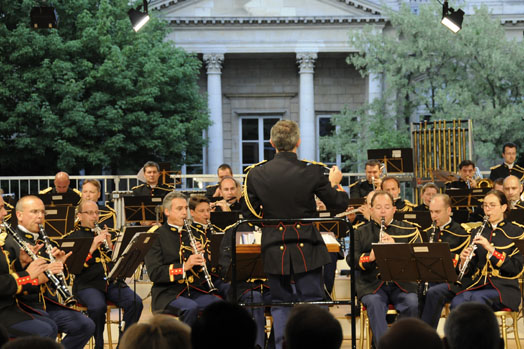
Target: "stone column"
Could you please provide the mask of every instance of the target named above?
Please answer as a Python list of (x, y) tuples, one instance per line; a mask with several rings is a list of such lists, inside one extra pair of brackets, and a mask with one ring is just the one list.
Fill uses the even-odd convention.
[(370, 73), (368, 77), (368, 103), (372, 103), (375, 99), (382, 97), (382, 74)]
[(208, 97), (208, 105), (210, 112), (210, 117), (212, 124), (207, 131), (208, 140), (209, 140), (207, 147), (207, 173), (215, 173), (219, 165), (223, 163), (223, 139), (222, 102), (221, 79), (221, 71), (224, 58), (223, 54), (212, 53), (210, 54), (204, 54), (203, 59), (206, 65), (207, 69)]
[(299, 148), (299, 158), (303, 159), (314, 160), (316, 159), (316, 152), (315, 148), (316, 144), (316, 128), (314, 102), (314, 64), (318, 54), (309, 52), (307, 53), (297, 53), (297, 62), (299, 66), (300, 81), (299, 100), (299, 115), (300, 121), (299, 123), (301, 135), (301, 144)]

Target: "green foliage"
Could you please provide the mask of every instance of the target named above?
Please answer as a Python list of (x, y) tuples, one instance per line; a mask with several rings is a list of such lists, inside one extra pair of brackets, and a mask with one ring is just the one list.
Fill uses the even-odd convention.
[(456, 35), (440, 24), (441, 6), (436, 3), (420, 4), (419, 14), (413, 14), (406, 5), (397, 12), (388, 10), (391, 26), (386, 26), (382, 32), (369, 25), (362, 30), (351, 32), (349, 40), (360, 53), (347, 57), (348, 64), (352, 64), (365, 76), (372, 74), (383, 76), (383, 97), (356, 110), (345, 109), (333, 122), (345, 131), (328, 140), (323, 140), (322, 146), (345, 154), (362, 166), (365, 159), (362, 149), (373, 147), (393, 147), (410, 144), (409, 122), (417, 119), (416, 114), (421, 111), (426, 115), (431, 115), (431, 120), (473, 119), (474, 149), (475, 159), (485, 166), (500, 162), (500, 145), (510, 140), (517, 143), (522, 154), (524, 134), (523, 122), (524, 108), (524, 47), (521, 42), (507, 40), (504, 29), (497, 20), (490, 17), (489, 11), (485, 8), (476, 9), (475, 14), (465, 17), (462, 30)]
[(29, 11), (36, 1), (23, 0), (0, 4), (0, 158), (3, 174), (52, 174), (58, 169), (73, 172), (84, 169), (89, 173), (99, 173), (103, 169), (111, 169), (113, 173), (123, 169), (137, 169), (147, 160), (169, 161), (175, 166), (198, 161), (203, 143), (202, 132), (209, 124), (205, 100), (199, 92), (197, 80), (202, 65), (197, 58), (163, 41), (166, 34), (166, 24), (154, 16), (140, 32), (136, 33), (132, 30), (127, 14), (130, 7), (127, 0), (60, 0), (53, 3), (60, 17), (59, 29), (34, 30), (29, 27)]

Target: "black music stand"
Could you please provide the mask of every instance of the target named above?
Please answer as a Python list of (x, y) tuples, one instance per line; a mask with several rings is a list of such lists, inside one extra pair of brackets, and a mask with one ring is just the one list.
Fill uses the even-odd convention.
[(462, 189), (455, 189), (451, 188), (446, 190), (446, 194), (450, 196), (453, 208), (465, 208), (478, 207), (482, 205), (483, 199), (484, 197), (491, 188), (484, 188)]
[(219, 234), (218, 232), (213, 234), (209, 235), (210, 241), (210, 249), (209, 247), (211, 258), (210, 265), (211, 271), (218, 270), (219, 268), (219, 259), (221, 251), (221, 245), (223, 238), (225, 234), (224, 232), (220, 232)]
[[(347, 237), (347, 230), (342, 230), (338, 220), (333, 221), (323, 221), (314, 223), (319, 231), (320, 232), (332, 232), (337, 239)], [(327, 218), (336, 217), (337, 214), (341, 213), (340, 210), (336, 211), (337, 210), (327, 210), (325, 211), (317, 211), (317, 216), (320, 218)]]
[(69, 191), (65, 193), (53, 193), (49, 192), (44, 194), (38, 194), (38, 196), (44, 203), (44, 205), (55, 205), (53, 206), (62, 205), (70, 205), (75, 206), (79, 203), (80, 199), (79, 195), (74, 192)]
[(70, 273), (75, 274), (80, 274), (84, 266), (85, 261), (88, 254), (93, 241), (94, 237), (90, 237), (88, 238), (70, 238), (64, 239), (57, 241), (59, 248), (67, 253), (74, 252), (66, 259), (66, 264)]
[[(432, 223), (431, 216), (429, 211), (421, 211), (401, 212), (394, 212), (394, 219), (400, 221), (404, 220), (418, 224), (422, 230), (430, 227)], [(422, 241), (427, 241), (427, 239), (425, 240)]]
[(117, 240), (114, 245), (113, 254), (113, 261), (116, 261), (120, 257), (127, 247), (131, 241), (134, 236), (139, 233), (144, 233), (148, 231), (152, 227), (148, 226), (125, 226), (123, 231), (118, 235)]
[(367, 151), (368, 159), (372, 159), (379, 160), (384, 163), (387, 173), (398, 173), (413, 172), (413, 152), (412, 148), (389, 148), (385, 149), (370, 149)]
[(138, 267), (143, 261), (145, 256), (152, 244), (158, 236), (157, 234), (143, 233), (136, 233), (133, 237), (125, 249), (124, 252), (119, 255), (113, 267), (107, 277), (108, 280), (113, 280), (118, 281), (132, 276)]
[(44, 223), (46, 232), (48, 233), (49, 237), (61, 237), (74, 229), (75, 215), (75, 207), (70, 205), (52, 206), (54, 205), (46, 205), (45, 208), (46, 214)]
[(508, 211), (507, 214), (507, 220), (512, 222), (516, 222), (524, 225), (524, 209), (516, 208), (518, 209), (513, 209)]
[(126, 223), (132, 223), (148, 221), (156, 221), (157, 217), (157, 211), (156, 207), (162, 205), (163, 197), (157, 196), (124, 196), (124, 212), (125, 210)]
[[(241, 252), (241, 247), (237, 246), (236, 261), (236, 281), (245, 281), (251, 279), (264, 279), (268, 276), (264, 273), (263, 268), (262, 257), (260, 252)], [(227, 281), (232, 281), (232, 266), (231, 263), (225, 278)]]

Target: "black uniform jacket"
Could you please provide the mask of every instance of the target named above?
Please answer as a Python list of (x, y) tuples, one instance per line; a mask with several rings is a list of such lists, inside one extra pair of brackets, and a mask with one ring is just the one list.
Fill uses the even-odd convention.
[[(245, 218), (278, 218), (287, 219), (316, 217), (315, 194), (326, 204), (328, 209), (337, 209), (344, 211), (350, 202), (347, 193), (332, 188), (327, 176), (324, 175), (325, 168), (317, 164), (298, 160), (295, 152), (278, 152), (272, 160), (250, 168), (245, 180), (243, 214)], [(263, 226), (261, 246), (264, 269), (265, 273), (286, 275), (311, 271), (331, 262), (330, 257), (325, 244), (320, 234), (313, 224), (276, 224)]]
[[(111, 269), (112, 265), (110, 255), (111, 251), (106, 251), (104, 247), (99, 247), (90, 256), (88, 255), (84, 263), (84, 267), (79, 274), (75, 274), (75, 278), (73, 284), (73, 293), (75, 294), (79, 291), (88, 288), (94, 288), (103, 292), (107, 292), (107, 284), (106, 277)], [(72, 238), (94, 238), (97, 234), (91, 230), (91, 228), (80, 226), (62, 238), (65, 240)]]
[[(474, 256), (469, 264), (462, 282), (461, 290), (457, 290), (457, 295), (464, 291), (478, 289), (489, 284), (498, 291), (500, 303), (516, 311), (520, 305), (521, 297), (518, 279), (522, 274), (523, 270), (523, 257), (512, 240), (521, 238), (523, 233), (521, 228), (511, 223), (503, 221), (498, 224), (496, 229), (493, 230), (489, 222), (482, 232), (482, 236), (492, 243), (496, 250), (488, 259), (486, 250), (480, 246), (476, 250)], [(471, 240), (475, 236), (480, 227), (471, 230)]]
[(416, 211), (429, 211), (429, 207), (425, 204), (423, 203), (415, 207), (414, 208), (413, 210)]
[[(449, 244), (454, 266), (456, 266), (459, 261), (459, 257), (462, 250), (469, 245), (470, 241), (470, 232), (465, 229), (462, 225), (452, 220), (441, 229), (439, 227), (435, 230), (433, 238), (433, 242), (446, 242)], [(430, 239), (433, 233), (433, 227), (428, 227), (424, 231)]]
[[(385, 283), (379, 279), (379, 271), (376, 261), (369, 262), (369, 258), (372, 248), (372, 243), (377, 243), (379, 240), (380, 224), (373, 220), (357, 228), (355, 235), (355, 259), (352, 264), (349, 254), (346, 259), (350, 266), (356, 268), (356, 289), (359, 300), (365, 295), (375, 293)], [(406, 243), (421, 242), (420, 232), (417, 227), (405, 221), (399, 221), (393, 220), (385, 229), (386, 233), (393, 237), (396, 243)], [(394, 282), (403, 292), (416, 292), (417, 286), (415, 283), (407, 282)]]
[[(29, 274), (25, 271), (14, 272), (10, 267), (11, 261), (8, 256), (9, 252), (0, 247), (0, 319), (0, 323), (6, 327), (8, 327), (19, 322), (30, 320), (33, 318), (32, 316), (22, 310), (18, 305), (16, 299), (16, 295), (26, 292), (32, 288), (38, 289), (38, 286), (34, 286), (30, 279)], [(15, 335), (27, 335), (27, 333), (17, 332), (12, 329), (9, 330)], [(5, 239), (5, 235), (0, 237), (0, 241)], [(1, 247), (5, 242), (0, 242)]]
[(397, 198), (394, 204), (398, 212), (411, 212), (415, 206), (416, 205), (412, 204), (409, 200), (404, 200), (400, 198)]
[(174, 189), (165, 184), (159, 184), (153, 188), (148, 184), (144, 183), (144, 184), (139, 185), (132, 188), (133, 196), (158, 196), (162, 197), (173, 190)]
[(493, 181), (499, 178), (505, 178), (510, 175), (511, 175), (515, 176), (521, 180), (524, 179), (524, 168), (516, 164), (513, 165), (512, 169), (508, 169), (510, 168), (504, 163), (497, 165), (490, 168), (491, 172), (490, 173), (489, 179), (493, 180)]
[(357, 181), (350, 185), (350, 196), (352, 199), (355, 198), (363, 198), (367, 196), (370, 192), (374, 190), (373, 185), (366, 180), (368, 179), (362, 179)]
[(206, 191), (205, 195), (208, 199), (212, 199), (214, 194), (215, 194), (216, 190), (219, 186), (220, 185), (216, 184), (214, 185), (210, 185), (206, 186)]
[[(160, 227), (152, 227), (149, 232), (159, 235), (145, 257), (145, 262), (150, 279), (153, 283), (152, 290), (152, 311), (164, 311), (169, 304), (185, 291), (193, 289), (206, 293), (210, 292), (200, 266), (196, 266), (187, 272), (183, 272), (183, 264), (193, 253), (187, 230), (183, 228), (179, 230), (175, 227), (166, 223)], [(206, 236), (198, 233), (198, 231), (193, 231), (196, 241), (200, 242), (202, 246), (208, 246), (208, 242)], [(208, 255), (205, 260), (209, 260)]]

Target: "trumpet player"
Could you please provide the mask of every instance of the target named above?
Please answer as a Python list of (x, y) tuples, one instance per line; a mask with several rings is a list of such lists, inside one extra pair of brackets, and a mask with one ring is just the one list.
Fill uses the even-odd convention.
[(393, 304), (398, 311), (401, 317), (418, 316), (418, 299), (416, 294), (417, 284), (410, 282), (384, 282), (379, 279), (379, 273), (372, 243), (412, 243), (421, 241), (420, 233), (417, 227), (405, 222), (395, 221), (393, 217), (396, 210), (393, 198), (389, 193), (377, 190), (371, 199), (371, 221), (359, 227), (355, 233), (355, 261), (346, 258), (349, 265), (353, 265), (357, 268), (356, 275), (356, 289), (359, 300), (366, 306), (370, 324), (373, 334), (373, 340), (376, 345), (387, 329), (386, 314), (389, 304)]
[(453, 189), (469, 189), (477, 187), (477, 182), (475, 178), (475, 163), (470, 160), (464, 160), (459, 163), (459, 179), (455, 181), (448, 182), (445, 184), (446, 190)]
[[(464, 302), (473, 301), (489, 304), (495, 311), (506, 307), (517, 311), (521, 301), (521, 297), (518, 279), (523, 271), (523, 258), (512, 240), (522, 238), (523, 232), (521, 228), (505, 220), (504, 216), (507, 209), (507, 200), (501, 191), (491, 190), (484, 198), (483, 208), (487, 216), (486, 224), (472, 230), (471, 234), (472, 244), (461, 251), (458, 270), (464, 271), (464, 277), (458, 285), (441, 284), (430, 288), (426, 297), (425, 315), (422, 319), (426, 321), (431, 316), (436, 319), (440, 314), (445, 302), (451, 300), (451, 310)], [(429, 324), (436, 327), (435, 321)]]
[(184, 223), (188, 215), (188, 205), (186, 197), (180, 192), (171, 192), (164, 197), (163, 206), (166, 221), (161, 227), (155, 226), (149, 230), (158, 236), (145, 257), (145, 262), (149, 276), (153, 284), (151, 292), (152, 296), (152, 312), (163, 312), (179, 316), (181, 320), (189, 325), (194, 324), (200, 311), (210, 304), (222, 300), (218, 296), (211, 293), (202, 269), (209, 260), (208, 255), (201, 253), (206, 241), (204, 235), (197, 246), (201, 251), (194, 251), (191, 245), (189, 235)]
[(106, 315), (107, 301), (111, 302), (123, 309), (124, 331), (139, 320), (143, 307), (141, 298), (122, 281), (108, 282), (106, 278), (112, 265), (110, 254), (113, 247), (111, 236), (106, 225), (103, 230), (97, 231), (94, 226), (99, 220), (99, 209), (97, 204), (93, 201), (83, 199), (78, 206), (77, 216), (80, 223), (75, 230), (69, 233), (64, 239), (75, 238), (93, 238), (88, 255), (84, 263), (84, 267), (80, 273), (75, 275), (73, 286), (73, 293), (80, 302), (87, 307), (88, 316), (94, 321), (95, 348), (100, 349), (104, 347), (103, 335)]
[(365, 174), (366, 178), (357, 181), (351, 184), (349, 188), (350, 190), (350, 198), (363, 198), (369, 195), (371, 191), (380, 189), (381, 183), (381, 165), (380, 161), (376, 160), (368, 160), (365, 165)]
[[(47, 280), (44, 282), (29, 290), (18, 295), (18, 304), (27, 312), (40, 315), (51, 320), (58, 332), (66, 334), (62, 341), (62, 345), (66, 348), (83, 348), (93, 334), (95, 327), (93, 321), (80, 312), (60, 304), (55, 287)], [(18, 222), (18, 226), (12, 230), (29, 245), (38, 256), (47, 260), (51, 259), (50, 253), (55, 261), (48, 264), (48, 268), (55, 274), (65, 271), (64, 264), (69, 255), (53, 246), (43, 246), (44, 237), (40, 230), (40, 225), (44, 224), (45, 207), (41, 199), (35, 196), (25, 196), (20, 199), (15, 208)], [(12, 237), (7, 238), (5, 248), (12, 258), (17, 258), (20, 263), (15, 262), (13, 266), (17, 272), (25, 270), (24, 265), (30, 261), (29, 256), (21, 250)]]

